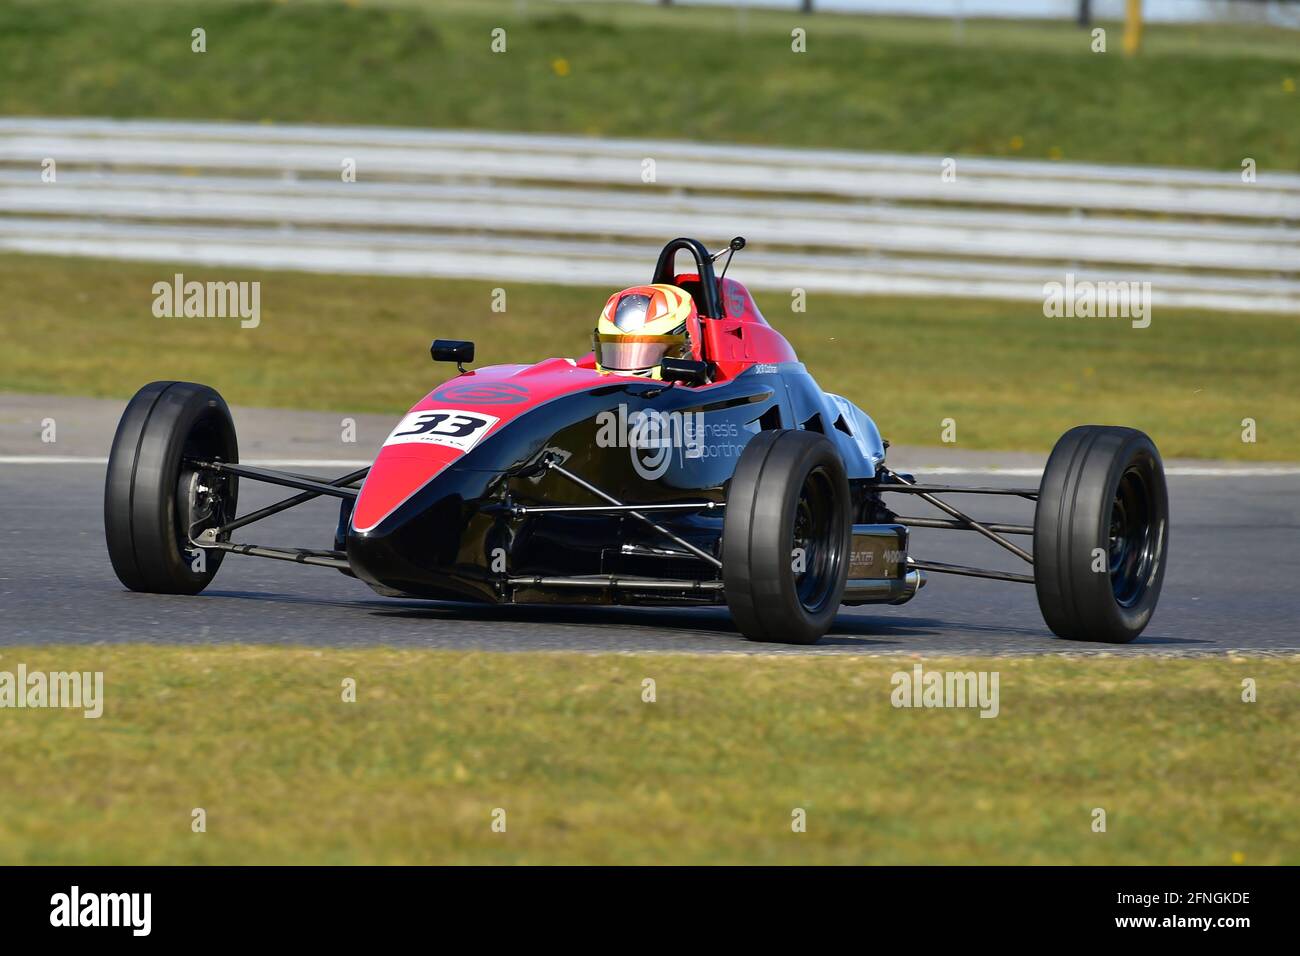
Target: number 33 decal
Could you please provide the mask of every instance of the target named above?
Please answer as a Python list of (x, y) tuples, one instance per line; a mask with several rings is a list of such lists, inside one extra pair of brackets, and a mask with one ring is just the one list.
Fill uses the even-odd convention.
[(467, 437), (486, 424), (484, 420), (462, 414), (451, 414), (443, 412), (423, 412), (418, 416), (420, 421), (416, 428), (410, 431), (394, 432), (393, 437), (401, 437), (434, 433), (459, 438)]
[(498, 417), (453, 409), (432, 409), (408, 413), (384, 442), (385, 446), (400, 444), (436, 444), (468, 451), (499, 421)]

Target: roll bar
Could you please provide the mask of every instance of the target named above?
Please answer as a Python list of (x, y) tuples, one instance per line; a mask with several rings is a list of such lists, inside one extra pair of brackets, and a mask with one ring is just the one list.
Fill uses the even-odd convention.
[(663, 248), (659, 256), (651, 283), (673, 284), (675, 278), (674, 269), (676, 253), (683, 249), (689, 250), (694, 257), (701, 284), (701, 293), (703, 301), (702, 315), (707, 318), (720, 319), (725, 317), (720, 301), (718, 284), (713, 267), (713, 261), (706, 247), (697, 240), (680, 236), (668, 242)]

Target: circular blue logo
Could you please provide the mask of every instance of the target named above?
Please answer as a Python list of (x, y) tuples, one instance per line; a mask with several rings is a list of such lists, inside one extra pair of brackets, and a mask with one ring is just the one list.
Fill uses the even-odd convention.
[(497, 382), (467, 382), (448, 384), (433, 394), (435, 398), (451, 402), (476, 405), (496, 405), (513, 404), (526, 400), (530, 394), (527, 388), (517, 384)]

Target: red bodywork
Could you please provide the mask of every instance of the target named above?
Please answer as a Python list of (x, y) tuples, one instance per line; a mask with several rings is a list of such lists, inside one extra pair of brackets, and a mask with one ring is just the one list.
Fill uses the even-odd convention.
[[(611, 374), (597, 371), (593, 352), (577, 360), (551, 358), (534, 365), (497, 365), (466, 372), (438, 386), (412, 408), (408, 414), (435, 409), (457, 409), (498, 418), (481, 437), (487, 438), (521, 415), (560, 396), (607, 383)], [(724, 318), (703, 320), (703, 355), (711, 364), (713, 381), (701, 391), (734, 378), (756, 364), (776, 364), (798, 361), (794, 351), (785, 338), (765, 321), (745, 286), (735, 280), (723, 279), (721, 285)], [(357, 497), (352, 515), (353, 530), (368, 532), (464, 453), (460, 448), (434, 444), (386, 444), (380, 450)], [(693, 274), (677, 275), (675, 284), (688, 286), (699, 279)]]

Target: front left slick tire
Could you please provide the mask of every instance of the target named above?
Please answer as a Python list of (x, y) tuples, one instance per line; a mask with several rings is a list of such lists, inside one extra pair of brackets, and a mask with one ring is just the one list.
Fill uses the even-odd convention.
[(195, 550), (189, 540), (206, 528), (217, 527), (235, 516), (238, 478), (193, 468), (194, 461), (239, 461), (234, 424), (226, 403), (214, 389), (194, 383), (163, 381), (144, 386), (130, 401), (119, 423), (111, 448), (105, 486), (104, 517), (107, 548), (114, 571), (125, 586), (134, 591), (171, 594), (197, 594), (213, 579), (225, 553), (220, 550)]

